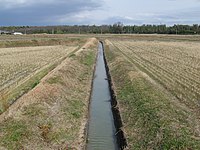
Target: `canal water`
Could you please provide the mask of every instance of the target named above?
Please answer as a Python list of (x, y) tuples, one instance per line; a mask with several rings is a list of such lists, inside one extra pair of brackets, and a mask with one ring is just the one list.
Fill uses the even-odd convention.
[(99, 43), (98, 49), (98, 53), (96, 65), (96, 68), (94, 76), (92, 92), (91, 98), (90, 111), (89, 121), (87, 145), (87, 150), (118, 150), (117, 141), (115, 135), (115, 130), (114, 121), (111, 108), (111, 97), (109, 89), (109, 83), (108, 83), (106, 71), (104, 59), (104, 52), (102, 43)]

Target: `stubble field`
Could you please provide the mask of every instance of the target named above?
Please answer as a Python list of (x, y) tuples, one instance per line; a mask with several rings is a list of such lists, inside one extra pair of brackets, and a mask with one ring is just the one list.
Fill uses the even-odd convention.
[(0, 66), (1, 70), (0, 75), (0, 90), (4, 89), (13, 83), (15, 83), (15, 84), (19, 82), (23, 79), (37, 71), (44, 67), (52, 64), (61, 59), (74, 50), (77, 47), (57, 46), (40, 46), (36, 47), (32, 47), (10, 48), (1, 48), (0, 51)]
[(0, 67), (1, 68), (0, 75), (0, 104), (1, 108), (0, 123), (0, 149), (54, 149), (82, 149), (85, 145), (85, 126), (87, 122), (88, 107), (93, 68), (95, 62), (95, 58), (97, 41), (95, 38), (91, 38), (72, 35), (28, 35), (26, 36), (7, 36), (0, 37)]
[(112, 42), (117, 46), (124, 56), (125, 56), (135, 64), (142, 70), (154, 79), (161, 84), (172, 93), (184, 104), (189, 108), (195, 110), (199, 110), (200, 100), (200, 43), (174, 42), (158, 42), (160, 41), (155, 42), (135, 41), (122, 41), (116, 40)]
[[(88, 36), (84, 35), (80, 36), (70, 35), (28, 35), (19, 37), (13, 36), (0, 37), (0, 107), (1, 111), (0, 120), (0, 149), (67, 149), (83, 149), (86, 144), (85, 137), (85, 128), (88, 117), (89, 98), (91, 89), (92, 75), (95, 63), (97, 40), (92, 35)], [(200, 51), (199, 36), (145, 35), (95, 35), (97, 37), (105, 41), (105, 52), (113, 82), (124, 126), (123, 129), (128, 142), (128, 149), (200, 149), (200, 113), (199, 109), (200, 105)]]
[[(41, 78), (44, 76), (64, 59), (71, 53), (79, 47), (75, 46), (69, 46), (61, 45), (59, 46), (42, 46), (30, 47), (8, 48), (0, 48), (0, 70), (1, 68), (0, 77), (0, 99), (1, 97), (0, 106), (0, 112), (2, 112), (8, 108), (15, 100), (38, 84)], [(32, 82), (31, 80), (32, 77)]]
[(179, 40), (181, 36), (174, 37), (170, 40), (168, 36), (158, 39), (158, 36), (148, 36), (144, 38), (137, 36), (141, 38), (131, 37), (111, 38), (106, 41), (106, 52), (111, 72), (115, 86), (124, 124), (124, 129), (126, 133), (130, 149), (199, 149), (200, 145), (200, 113), (199, 109), (200, 105), (200, 44), (197, 42), (190, 39)]

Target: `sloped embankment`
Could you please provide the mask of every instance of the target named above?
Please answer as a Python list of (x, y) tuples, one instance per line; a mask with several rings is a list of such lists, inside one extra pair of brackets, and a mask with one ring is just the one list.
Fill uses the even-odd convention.
[(192, 123), (194, 121), (195, 122), (199, 120), (193, 120), (192, 116), (192, 112), (187, 112), (180, 106), (176, 105), (171, 101), (171, 97), (168, 93), (161, 90), (157, 85), (152, 83), (147, 74), (138, 69), (117, 47), (110, 42), (111, 41), (106, 40), (105, 50), (109, 68), (114, 84), (113, 86), (116, 92), (118, 103), (123, 120), (124, 124), (124, 129), (128, 143), (129, 149), (200, 149), (200, 139), (195, 128)]
[(116, 95), (115, 91), (114, 86), (110, 72), (110, 71), (105, 54), (105, 51), (104, 44), (102, 41), (104, 52), (104, 59), (106, 71), (107, 76), (108, 80), (109, 88), (111, 99), (111, 106), (113, 117), (115, 127), (116, 131), (115, 131), (116, 133), (115, 134), (117, 142), (119, 149), (123, 150), (124, 149), (127, 147), (127, 142), (123, 129), (123, 123), (120, 112), (117, 99), (116, 96)]
[(19, 99), (3, 114), (0, 117), (0, 149), (67, 149), (81, 149), (84, 144), (84, 130), (86, 122), (86, 118), (88, 111), (88, 107), (92, 76), (94, 63), (95, 63), (96, 47), (97, 43), (96, 39), (92, 38), (76, 53), (72, 54), (57, 67), (52, 71), (33, 89)]

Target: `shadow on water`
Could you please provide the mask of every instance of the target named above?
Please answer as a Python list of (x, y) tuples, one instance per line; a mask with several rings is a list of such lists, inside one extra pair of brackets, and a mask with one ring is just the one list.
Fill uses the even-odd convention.
[(111, 95), (107, 78), (107, 74), (105, 65), (104, 56), (103, 46), (102, 43), (99, 43), (98, 50), (97, 60), (96, 64), (96, 68), (95, 70), (93, 84), (91, 96), (90, 113), (88, 132), (87, 146), (87, 150), (96, 150), (94, 149), (103, 150), (118, 150), (117, 140), (115, 135), (116, 131), (115, 127), (114, 122), (111, 105)]
[(87, 150), (92, 150), (96, 149), (101, 150), (122, 150), (127, 147), (127, 141), (125, 137), (124, 133), (122, 129), (123, 125), (119, 109), (117, 103), (116, 96), (114, 91), (110, 73), (104, 53), (104, 51), (103, 42), (100, 42), (98, 48), (98, 52), (96, 66), (94, 74), (94, 78), (92, 86), (91, 100), (90, 109), (90, 115), (87, 138)]

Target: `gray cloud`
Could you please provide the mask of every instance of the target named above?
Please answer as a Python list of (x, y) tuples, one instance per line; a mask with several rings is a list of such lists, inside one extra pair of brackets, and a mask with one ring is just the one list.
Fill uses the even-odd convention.
[(103, 21), (107, 24), (113, 24), (117, 22), (122, 22), (124, 24), (142, 24), (142, 20), (140, 19), (134, 18), (123, 16), (112, 16), (114, 17), (110, 17)]
[(199, 15), (200, 17), (200, 11), (199, 7), (194, 7), (186, 10), (178, 10), (169, 12), (155, 13), (136, 13), (132, 15), (128, 16), (113, 16), (106, 19), (105, 22), (112, 24), (119, 21), (129, 25), (130, 24), (142, 25), (143, 24), (164, 24), (168, 25), (181, 24), (200, 24), (200, 20)]
[(163, 0), (162, 2), (159, 0), (154, 0), (151, 2), (147, 3), (146, 0), (127, 0), (117, 2), (114, 0), (48, 0), (38, 0), (40, 1), (32, 0), (0, 0), (0, 26), (7, 25), (61, 25), (66, 24), (70, 25), (77, 24), (112, 24), (119, 21), (123, 22), (125, 24), (165, 24), (169, 25), (178, 24), (189, 24), (200, 23), (200, 3), (197, 3), (198, 0)]
[[(54, 24), (58, 24), (60, 19), (62, 21), (62, 17), (66, 19), (65, 23), (71, 24), (77, 22), (71, 22), (73, 21), (67, 19), (67, 17), (71, 18), (72, 20), (73, 16), (75, 16), (77, 20), (78, 19), (77, 14), (81, 14), (81, 12), (85, 13), (85, 11), (89, 12), (101, 8), (101, 1), (95, 2), (97, 1), (91, 0), (41, 0), (38, 2), (36, 2), (32, 0), (18, 0), (14, 1), (10, 0), (5, 0), (3, 3), (3, 0), (0, 0), (1, 7), (0, 12), (0, 25), (39, 25)], [(57, 20), (54, 19), (59, 19)]]

